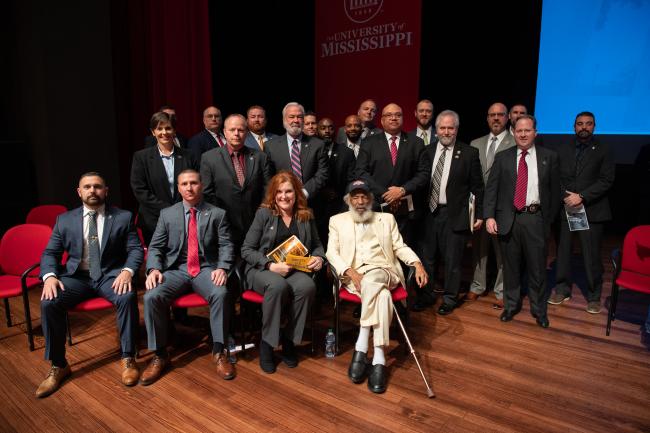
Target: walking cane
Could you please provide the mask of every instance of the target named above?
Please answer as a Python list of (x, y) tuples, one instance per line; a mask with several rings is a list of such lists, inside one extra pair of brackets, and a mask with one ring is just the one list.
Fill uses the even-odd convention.
[(419, 370), (419, 371), (427, 389), (427, 394), (428, 398), (435, 398), (435, 395), (431, 387), (430, 387), (421, 367), (413, 347), (407, 334), (402, 322), (399, 314), (394, 306), (395, 311), (399, 326), (403, 334), (407, 344)]

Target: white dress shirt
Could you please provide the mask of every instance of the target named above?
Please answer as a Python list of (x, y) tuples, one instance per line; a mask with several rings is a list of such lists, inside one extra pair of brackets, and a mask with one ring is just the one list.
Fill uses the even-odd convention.
[[(528, 151), (528, 153), (525, 158), (528, 169), (528, 180), (527, 187), (526, 206), (533, 204), (540, 204), (539, 183), (537, 165), (536, 150), (534, 144)], [(518, 173), (519, 163), (522, 151), (518, 148), (515, 168)]]
[[(453, 157), (454, 149), (454, 145), (450, 145), (446, 151), (445, 159), (444, 163), (442, 176), (441, 179), (438, 203), (442, 205), (447, 205), (446, 189), (450, 170), (451, 162)], [(433, 162), (431, 175), (433, 176), (438, 162), (441, 155), (444, 147), (440, 141), (436, 145), (436, 150), (434, 160)]]

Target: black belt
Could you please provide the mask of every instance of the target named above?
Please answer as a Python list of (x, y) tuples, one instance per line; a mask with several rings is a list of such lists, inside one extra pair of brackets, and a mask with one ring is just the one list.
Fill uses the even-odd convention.
[(532, 205), (525, 206), (521, 209), (520, 210), (516, 210), (517, 213), (523, 213), (536, 214), (536, 213), (541, 211), (541, 205), (539, 204), (530, 204)]

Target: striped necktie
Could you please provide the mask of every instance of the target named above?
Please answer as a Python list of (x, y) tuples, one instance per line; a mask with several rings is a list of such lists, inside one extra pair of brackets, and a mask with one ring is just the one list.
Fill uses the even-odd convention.
[(302, 181), (302, 173), (300, 157), (300, 146), (298, 140), (294, 139), (291, 146), (291, 153), (290, 157), (292, 170), (297, 177)]
[(429, 207), (432, 213), (434, 212), (438, 206), (438, 202), (439, 198), (441, 181), (443, 173), (445, 163), (446, 155), (448, 148), (447, 146), (443, 146), (439, 159), (434, 170), (433, 175), (431, 181), (432, 186), (431, 191), (429, 202)]

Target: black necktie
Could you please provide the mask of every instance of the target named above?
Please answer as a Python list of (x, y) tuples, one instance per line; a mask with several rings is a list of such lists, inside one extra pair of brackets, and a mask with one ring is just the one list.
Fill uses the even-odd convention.
[(101, 278), (100, 253), (100, 248), (98, 236), (97, 223), (96, 219), (97, 217), (96, 211), (89, 211), (88, 214), (89, 218), (88, 227), (88, 257), (90, 277), (94, 280), (98, 280)]

